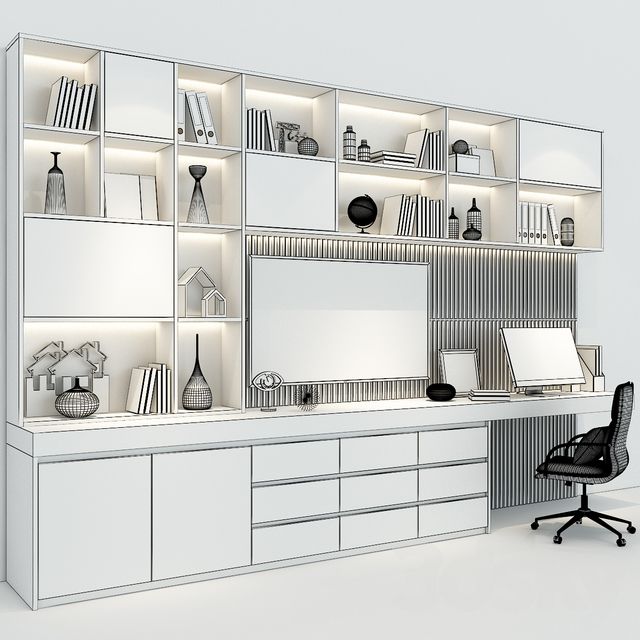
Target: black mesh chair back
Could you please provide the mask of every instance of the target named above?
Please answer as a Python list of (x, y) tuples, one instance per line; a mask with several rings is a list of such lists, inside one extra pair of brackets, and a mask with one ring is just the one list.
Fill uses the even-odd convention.
[(611, 431), (611, 438), (609, 442), (610, 446), (608, 450), (611, 473), (611, 479), (615, 478), (625, 470), (629, 462), (629, 456), (626, 444), (629, 429), (631, 421), (634, 399), (634, 385), (630, 381), (617, 386), (614, 397), (611, 414), (611, 423), (609, 427)]

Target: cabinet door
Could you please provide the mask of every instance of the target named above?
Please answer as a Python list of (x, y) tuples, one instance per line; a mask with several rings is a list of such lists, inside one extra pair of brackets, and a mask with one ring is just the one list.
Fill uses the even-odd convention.
[(251, 485), (250, 450), (243, 448), (161, 454), (153, 455), (153, 578), (157, 580), (241, 566), (250, 564), (251, 536)]
[(347, 472), (397, 467), (416, 465), (418, 460), (417, 441), (417, 433), (347, 438), (341, 440), (341, 452), (340, 471)]
[(330, 231), (335, 230), (335, 164), (330, 162), (255, 154), (248, 153), (246, 163), (247, 178), (246, 207), (248, 225), (297, 229), (325, 230)]
[(406, 540), (416, 538), (418, 525), (417, 516), (417, 507), (406, 508), (341, 517), (340, 550)]
[(602, 137), (601, 132), (523, 120), (520, 123), (520, 179), (538, 181), (601, 188)]
[(151, 473), (150, 456), (39, 464), (39, 483), (38, 512), (39, 598), (41, 599), (145, 582), (151, 580)]
[(173, 138), (174, 75), (173, 64), (165, 62), (118, 54), (106, 53), (105, 58), (105, 131), (110, 132), (166, 138)]

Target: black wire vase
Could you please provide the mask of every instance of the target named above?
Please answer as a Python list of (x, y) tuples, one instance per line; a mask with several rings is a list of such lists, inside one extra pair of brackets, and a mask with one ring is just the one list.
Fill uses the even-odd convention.
[(195, 362), (193, 371), (183, 391), (182, 398), (182, 405), (185, 410), (201, 411), (210, 409), (213, 402), (213, 397), (212, 392), (201, 370), (199, 362), (199, 334), (196, 334), (196, 341)]
[(209, 224), (208, 213), (202, 190), (201, 181), (207, 171), (206, 165), (189, 165), (189, 171), (195, 182), (187, 217), (187, 223)]
[(46, 194), (44, 208), (44, 213), (51, 214), (67, 214), (64, 175), (58, 164), (58, 157), (61, 152), (51, 152), (54, 157), (54, 165), (49, 171), (47, 177)]
[(75, 376), (75, 383), (73, 387), (57, 396), (55, 403), (55, 409), (63, 416), (73, 419), (78, 419), (87, 417), (96, 412), (99, 407), (99, 398), (91, 391), (80, 386), (79, 378)]

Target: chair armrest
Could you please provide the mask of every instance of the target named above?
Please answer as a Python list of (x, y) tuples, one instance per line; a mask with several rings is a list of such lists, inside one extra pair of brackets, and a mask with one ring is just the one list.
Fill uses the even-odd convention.
[[(551, 458), (556, 451), (563, 449), (565, 455), (568, 455), (568, 449), (571, 447), (577, 447), (581, 442), (574, 442), (577, 438), (581, 438), (585, 434), (580, 434), (575, 436), (568, 441), (555, 446), (548, 452), (543, 463), (543, 475), (548, 475), (547, 468)], [(611, 445), (607, 443), (590, 443), (586, 446), (598, 447), (602, 447), (602, 456), (604, 456)]]
[(565, 443), (563, 443), (558, 446), (566, 448), (564, 449), (564, 455), (568, 455), (568, 450), (570, 446), (575, 446), (576, 442), (575, 441), (583, 438), (585, 434), (576, 434)]

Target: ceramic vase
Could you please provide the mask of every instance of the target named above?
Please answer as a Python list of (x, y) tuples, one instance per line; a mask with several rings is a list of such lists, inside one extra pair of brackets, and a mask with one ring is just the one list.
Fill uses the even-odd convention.
[(202, 190), (201, 181), (207, 171), (206, 165), (189, 165), (189, 171), (195, 182), (186, 222), (190, 223), (203, 224), (209, 224), (209, 219), (207, 209)]
[(182, 405), (185, 410), (201, 411), (210, 409), (213, 402), (213, 397), (212, 392), (201, 370), (199, 362), (199, 334), (196, 334), (196, 345), (194, 369), (183, 391), (182, 398)]
[(80, 378), (76, 377), (74, 386), (56, 397), (55, 404), (55, 409), (63, 416), (74, 419), (84, 418), (89, 416), (96, 412), (99, 407), (99, 400), (98, 396), (89, 390), (80, 386), (79, 379)]

